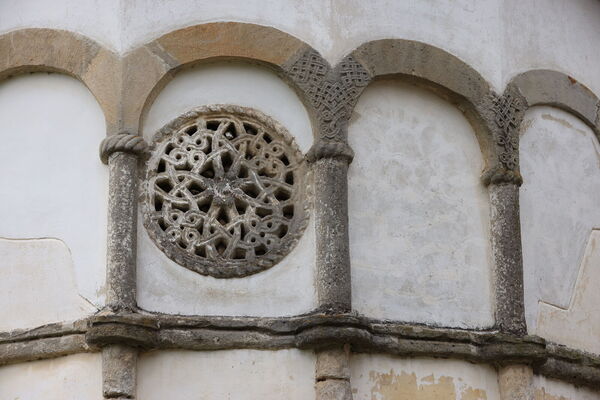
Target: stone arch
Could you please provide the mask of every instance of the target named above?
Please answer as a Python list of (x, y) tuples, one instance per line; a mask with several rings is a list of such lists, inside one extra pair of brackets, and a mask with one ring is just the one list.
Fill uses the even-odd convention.
[(491, 169), (497, 164), (497, 160), (493, 137), (495, 128), (493, 123), (494, 117), (491, 111), (495, 95), (490, 86), (478, 72), (457, 57), (437, 47), (421, 42), (402, 39), (383, 39), (364, 43), (347, 56), (341, 63), (351, 58), (362, 65), (368, 72), (371, 81), (381, 77), (392, 76), (398, 76), (406, 80), (416, 83), (420, 86), (432, 91), (439, 96), (457, 106), (465, 115), (475, 130), (483, 154), (487, 169)]
[(579, 118), (595, 132), (596, 136), (600, 136), (600, 116), (599, 112), (600, 100), (591, 90), (571, 76), (557, 71), (541, 69), (537, 70), (530, 70), (513, 77), (507, 86), (505, 92), (511, 90), (517, 90), (525, 100), (527, 108), (540, 105), (549, 105), (571, 113)]
[(97, 100), (105, 116), (108, 134), (118, 128), (119, 112), (119, 79), (114, 79), (120, 75), (120, 61), (118, 55), (108, 50), (96, 42), (84, 36), (69, 31), (49, 29), (32, 28), (13, 31), (0, 36), (0, 80), (18, 74), (30, 72), (60, 72), (73, 77), (84, 83)]
[[(160, 91), (179, 70), (209, 61), (233, 59), (245, 60), (272, 68), (294, 87), (305, 105), (309, 105), (301, 88), (294, 84), (285, 68), (300, 55), (312, 49), (309, 45), (294, 37), (275, 28), (252, 24), (235, 22), (217, 22), (192, 26), (170, 32), (129, 53), (124, 57), (123, 94), (123, 129), (137, 132), (144, 116)], [(329, 68), (329, 64), (319, 55), (321, 62)], [(309, 114), (313, 114), (311, 107), (307, 107)]]

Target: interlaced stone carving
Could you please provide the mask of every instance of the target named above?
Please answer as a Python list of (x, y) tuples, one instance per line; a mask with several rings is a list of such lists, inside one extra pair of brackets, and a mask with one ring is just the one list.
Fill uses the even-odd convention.
[(304, 159), (292, 137), (280, 124), (256, 110), (233, 106), (207, 106), (183, 115), (161, 130), (155, 137), (148, 163), (145, 199), (145, 225), (156, 244), (174, 261), (196, 272), (218, 278), (242, 277), (267, 269), (282, 259), (295, 245), (303, 232), (307, 222), (306, 168)]
[(519, 113), (522, 112), (523, 107), (518, 97), (516, 97), (509, 93), (505, 93), (502, 97), (493, 97), (493, 109), (495, 116), (495, 123), (500, 129), (500, 133), (497, 138), (496, 143), (502, 150), (499, 156), (499, 161), (505, 169), (513, 170), (517, 167), (518, 159), (518, 138)]
[(329, 140), (341, 140), (342, 128), (349, 118), (353, 107), (362, 89), (370, 82), (370, 76), (363, 66), (350, 56), (344, 59), (335, 70), (331, 69), (324, 59), (314, 49), (305, 53), (292, 65), (288, 69), (288, 74), (302, 89), (306, 93), (317, 113), (317, 118), (319, 119), (322, 137)]

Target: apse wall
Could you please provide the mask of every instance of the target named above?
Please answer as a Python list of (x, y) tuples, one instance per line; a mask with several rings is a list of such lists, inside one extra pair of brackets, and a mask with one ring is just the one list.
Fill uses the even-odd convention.
[[(32, 33), (20, 44), (0, 40), (0, 96), (0, 261), (0, 399), (256, 399), (327, 399), (333, 393), (345, 400), (452, 399), (459, 400), (600, 400), (599, 290), (600, 166), (598, 141), (600, 76), (597, 72), (600, 7), (596, 0), (402, 2), (222, 0), (218, 2), (121, 0), (4, 1), (0, 1), (0, 36), (22, 28), (65, 29), (63, 42), (80, 44), (84, 50), (54, 44)], [(227, 104), (258, 110), (282, 125), (293, 138), (307, 167), (306, 194), (307, 224), (296, 246), (275, 265), (255, 274), (224, 279), (185, 269), (162, 251), (145, 226), (145, 175), (151, 153), (140, 139), (152, 146), (158, 131), (181, 115), (202, 106)], [(137, 304), (107, 305), (107, 260), (109, 173), (112, 167), (111, 176), (136, 169), (132, 193), (138, 207), (132, 248)], [(103, 165), (97, 149), (118, 134), (133, 142), (103, 153), (130, 159), (129, 169)], [(526, 325), (502, 326), (498, 318), (507, 304), (517, 310), (523, 294)], [(340, 304), (324, 302), (319, 293), (347, 280), (351, 289)], [(555, 70), (560, 78), (532, 80), (526, 91), (516, 77), (529, 70)], [(191, 60), (180, 61), (159, 37), (171, 34)], [(333, 265), (345, 249), (350, 257), (332, 277), (319, 273)], [(340, 136), (326, 138), (328, 119), (341, 118)], [(337, 196), (337, 208), (316, 200), (319, 190)], [(512, 146), (520, 161), (509, 168), (500, 160)], [(316, 180), (316, 173), (335, 169), (343, 179)], [(319, 252), (325, 239), (337, 236), (332, 242), (348, 245)], [(512, 225), (494, 220), (499, 211), (514, 217)], [(105, 393), (114, 376), (124, 392)], [(498, 276), (508, 264), (513, 275), (503, 282)], [(498, 240), (512, 240), (513, 248), (499, 249)], [(122, 345), (128, 358), (109, 353)], [(528, 391), (526, 398), (509, 391), (515, 387)], [(381, 64), (394, 73), (375, 73)], [(27, 65), (10, 69), (17, 58)], [(255, 43), (283, 44), (265, 49)]]

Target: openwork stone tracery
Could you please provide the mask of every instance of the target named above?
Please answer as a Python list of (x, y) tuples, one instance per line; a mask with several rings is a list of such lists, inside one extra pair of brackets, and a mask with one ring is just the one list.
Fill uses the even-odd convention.
[(305, 227), (307, 220), (306, 171), (304, 159), (292, 137), (280, 124), (256, 110), (233, 106), (211, 106), (201, 108), (183, 115), (156, 134), (148, 164), (145, 200), (145, 224), (152, 239), (172, 260), (196, 272), (219, 278), (242, 277), (265, 270), (278, 262), (295, 246)]

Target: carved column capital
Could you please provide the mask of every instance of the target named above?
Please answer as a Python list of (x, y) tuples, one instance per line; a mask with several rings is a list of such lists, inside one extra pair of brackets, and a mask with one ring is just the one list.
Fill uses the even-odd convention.
[(107, 136), (101, 143), (100, 148), (100, 158), (104, 164), (108, 164), (108, 160), (111, 154), (115, 152), (123, 152), (138, 155), (142, 154), (147, 150), (147, 146), (144, 140), (141, 136), (135, 135), (128, 133), (121, 133), (119, 134)]
[(493, 144), (496, 156), (496, 163), (485, 172), (482, 179), (485, 185), (493, 184), (510, 183), (521, 185), (523, 181), (519, 171), (519, 130), (527, 105), (525, 100), (521, 94), (515, 89), (510, 87), (500, 96), (493, 94), (489, 96), (489, 107), (492, 114), (493, 124)]
[(312, 163), (320, 159), (327, 158), (334, 158), (346, 160), (349, 164), (353, 160), (354, 154), (353, 150), (351, 149), (349, 145), (343, 142), (333, 141), (316, 141), (307, 154), (307, 159)]

